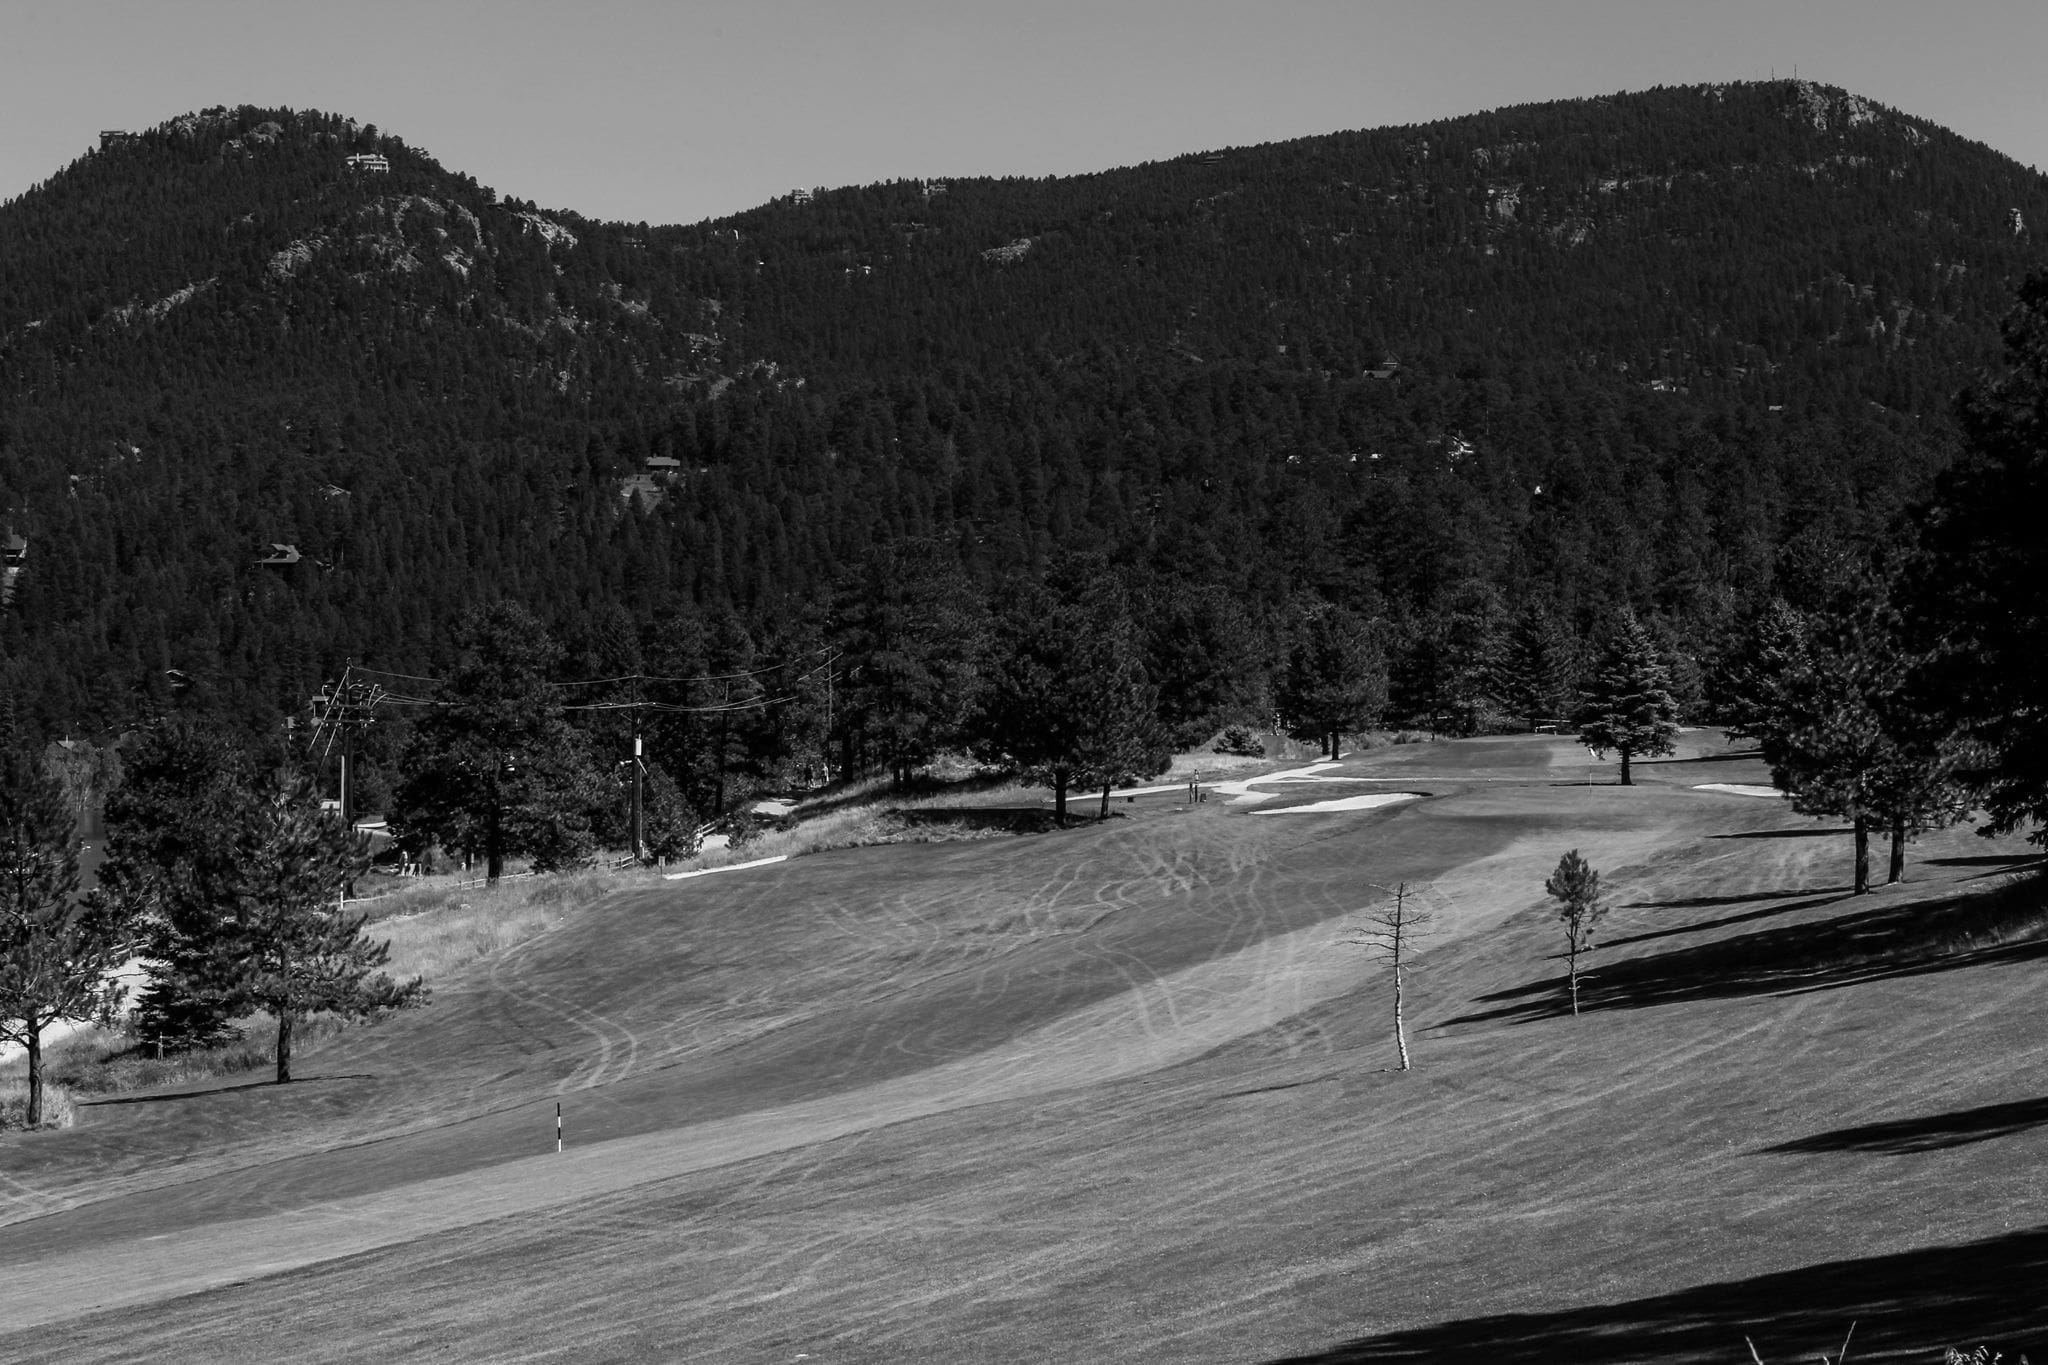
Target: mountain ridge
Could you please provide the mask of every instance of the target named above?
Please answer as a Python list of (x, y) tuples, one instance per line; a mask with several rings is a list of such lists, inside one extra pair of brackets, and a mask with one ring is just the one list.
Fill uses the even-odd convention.
[[(0, 519), (34, 543), (1, 628), (23, 723), (48, 732), (118, 723), (175, 667), (250, 723), (267, 723), (347, 658), (427, 668), (464, 603), (507, 592), (561, 625), (616, 600), (644, 632), (675, 611), (736, 612), (764, 639), (883, 541), (935, 537), (983, 584), (1073, 550), (1099, 549), (1134, 571), (1236, 594), (1264, 629), (1305, 588), (1421, 638), (1465, 599), (1545, 599), (1583, 631), (1606, 603), (1634, 602), (1695, 652), (1773, 580), (1782, 547), (1817, 521), (1832, 535), (1870, 535), (1948, 457), (1950, 394), (1996, 356), (1995, 326), (2048, 218), (2048, 179), (1934, 125), (1827, 86), (1781, 82), (1666, 88), (1208, 152), (1083, 176), (900, 181), (803, 193), (690, 226), (605, 223), (503, 197), (374, 126), (311, 111), (247, 108), (190, 114), (95, 150), (0, 209)], [(291, 543), (327, 570), (281, 573), (256, 563), (269, 543)]]

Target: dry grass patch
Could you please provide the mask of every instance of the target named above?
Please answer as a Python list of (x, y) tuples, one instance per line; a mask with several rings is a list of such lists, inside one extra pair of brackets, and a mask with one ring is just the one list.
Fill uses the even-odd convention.
[(386, 968), (396, 980), (424, 977), (430, 986), (474, 962), (495, 955), (558, 924), (567, 915), (587, 906), (645, 874), (594, 870), (503, 879), (495, 884), (463, 887), (451, 879), (401, 891), (380, 899), (371, 908), (375, 919), (365, 933), (389, 941), (391, 954)]
[[(25, 1076), (0, 1076), (0, 1131), (27, 1130), (28, 1086)], [(75, 1111), (71, 1095), (65, 1087), (52, 1083), (46, 1074), (42, 1094), (43, 1114), (37, 1128), (46, 1130), (70, 1127), (75, 1119)]]
[[(93, 1027), (80, 1030), (45, 1047), (44, 1079), (71, 1093), (87, 1095), (118, 1093), (164, 1085), (193, 1083), (258, 1070), (274, 1065), (275, 1020), (260, 1013), (237, 1025), (237, 1035), (211, 1047), (167, 1051), (126, 1029)], [(304, 1046), (341, 1030), (341, 1021), (319, 1015), (299, 1025), (295, 1035)], [(0, 1072), (0, 1086), (17, 1083), (25, 1089), (25, 1059), (16, 1059)]]

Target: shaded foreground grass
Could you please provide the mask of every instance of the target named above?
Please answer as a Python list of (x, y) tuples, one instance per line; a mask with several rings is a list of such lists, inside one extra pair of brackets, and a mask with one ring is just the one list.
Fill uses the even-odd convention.
[(1733, 1362), (1745, 1358), (1744, 1339), (1751, 1339), (1765, 1361), (1806, 1360), (1838, 1348), (1853, 1322), (1855, 1360), (1938, 1360), (1926, 1343), (1943, 1342), (1962, 1349), (1984, 1344), (2016, 1365), (2023, 1352), (2038, 1360), (2048, 1348), (2041, 1287), (2048, 1282), (2048, 1226), (1951, 1246), (1932, 1246), (1898, 1254), (1836, 1259), (1790, 1271), (1701, 1286), (1616, 1304), (1560, 1311), (1472, 1317), (1353, 1341), (1327, 1351), (1283, 1358), (1275, 1365), (1364, 1365), (1368, 1362), (1484, 1361), (1491, 1365), (1633, 1365), (1637, 1362)]

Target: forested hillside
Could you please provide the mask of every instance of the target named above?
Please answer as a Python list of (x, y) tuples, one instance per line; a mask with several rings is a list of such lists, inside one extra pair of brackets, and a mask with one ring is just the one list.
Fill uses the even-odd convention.
[(91, 152), (0, 209), (0, 528), (26, 540), (0, 627), (10, 724), (27, 735), (106, 734), (170, 699), (268, 729), (345, 663), (442, 676), (462, 611), (499, 596), (523, 600), (586, 662), (666, 658), (676, 671), (740, 669), (858, 635), (880, 548), (915, 541), (985, 595), (1083, 556), (1127, 581), (1167, 720), (1189, 731), (1265, 704), (1296, 624), (1330, 608), (1372, 623), (1393, 664), (1395, 709), (1437, 715), (1521, 619), (1553, 620), (1571, 641), (1626, 604), (1683, 654), (1709, 658), (1810, 541), (1879, 535), (1953, 453), (1952, 394), (1998, 354), (1997, 326), (2048, 225), (2048, 180), (1973, 142), (1833, 89), (1781, 82), (1658, 90), (1218, 152), (1083, 177), (898, 183), (795, 194), (733, 218), (678, 228), (596, 222), (500, 197), (378, 129), (326, 114), (249, 108), (187, 116)]

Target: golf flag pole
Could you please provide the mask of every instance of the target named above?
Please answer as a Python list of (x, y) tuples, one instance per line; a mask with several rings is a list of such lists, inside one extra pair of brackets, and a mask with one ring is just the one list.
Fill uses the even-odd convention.
[(558, 1100), (556, 1104), (557, 1152), (559, 1155), (563, 1150), (563, 1132), (562, 1103)]

